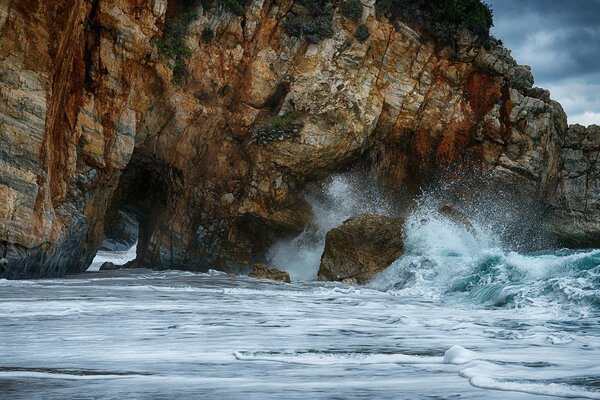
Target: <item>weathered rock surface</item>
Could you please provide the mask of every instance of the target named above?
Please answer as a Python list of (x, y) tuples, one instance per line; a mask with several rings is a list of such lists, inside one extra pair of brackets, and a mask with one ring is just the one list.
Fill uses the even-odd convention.
[(130, 215), (119, 209), (117, 216), (111, 218), (111, 223), (105, 227), (105, 239), (101, 242), (100, 250), (113, 251), (125, 251), (132, 247), (137, 242), (139, 227), (136, 219)]
[(576, 247), (598, 247), (600, 242), (600, 126), (592, 125), (586, 128), (580, 125), (570, 125), (561, 152), (561, 177), (557, 191), (559, 195), (560, 201), (554, 211), (554, 217), (552, 221), (552, 229), (563, 244)]
[[(176, 62), (156, 50), (166, 25), (181, 13), (181, 2), (173, 0), (132, 1), (124, 0), (0, 0), (0, 240), (8, 247), (5, 277), (55, 276), (86, 270), (119, 210), (135, 215), (140, 226), (136, 265), (160, 269), (169, 268), (231, 270), (263, 258), (266, 248), (279, 237), (301, 232), (311, 220), (310, 209), (299, 194), (305, 184), (357, 161), (369, 161), (375, 175), (385, 186), (417, 190), (451, 171), (451, 179), (464, 173), (484, 175), (523, 202), (538, 202), (569, 218), (595, 218), (591, 204), (559, 208), (597, 195), (595, 186), (587, 184), (585, 194), (560, 193), (571, 190), (576, 179), (563, 177), (561, 157), (571, 157), (563, 143), (567, 128), (565, 114), (543, 89), (534, 88), (529, 68), (517, 64), (503, 47), (482, 48), (466, 34), (456, 50), (443, 48), (403, 23), (376, 17), (372, 0), (365, 0), (362, 21), (351, 21), (335, 12), (332, 20), (333, 36), (315, 44), (284, 33), (284, 17), (303, 8), (289, 0), (251, 2), (240, 17), (219, 7), (204, 10), (200, 4), (184, 38), (192, 57)], [(271, 117), (293, 113), (298, 115), (290, 126), (264, 129)], [(360, 23), (368, 27), (369, 37), (361, 42), (352, 35)], [(594, 224), (583, 223), (590, 238), (600, 237)], [(208, 27), (215, 33), (211, 42), (201, 38)]]
[(259, 279), (267, 279), (276, 281), (280, 281), (288, 283), (291, 283), (290, 275), (286, 272), (275, 268), (270, 268), (263, 264), (256, 264), (253, 269), (248, 276)]
[(394, 261), (402, 255), (404, 249), (402, 229), (403, 219), (367, 214), (347, 219), (342, 225), (329, 231), (326, 236), (325, 248), (322, 255), (318, 275), (319, 280), (354, 282), (361, 284), (365, 283), (372, 277), (386, 268)]

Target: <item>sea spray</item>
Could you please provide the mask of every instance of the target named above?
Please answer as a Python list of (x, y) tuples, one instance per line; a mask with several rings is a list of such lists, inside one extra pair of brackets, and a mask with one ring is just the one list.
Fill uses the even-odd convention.
[(492, 234), (479, 226), (475, 225), (475, 232), (441, 214), (434, 207), (422, 207), (410, 214), (406, 221), (405, 228), (405, 253), (386, 270), (379, 274), (373, 281), (370, 286), (383, 290), (395, 290), (413, 288), (420, 291), (424, 288), (428, 292), (441, 292), (446, 285), (469, 272), (484, 259), (498, 252), (496, 241)]
[(137, 242), (126, 251), (113, 251), (99, 250), (96, 256), (87, 271), (98, 271), (101, 265), (106, 262), (111, 262), (117, 265), (122, 265), (136, 258)]
[(327, 231), (340, 225), (347, 219), (353, 216), (364, 213), (371, 213), (379, 215), (391, 215), (393, 208), (379, 187), (369, 181), (365, 175), (358, 172), (333, 175), (319, 184), (305, 191), (304, 197), (311, 207), (314, 217), (313, 224), (305, 229), (300, 235), (291, 239), (278, 242), (272, 246), (268, 253), (267, 258), (272, 265), (285, 270), (290, 273), (293, 279), (311, 280), (315, 279), (324, 245)]
[(586, 315), (600, 307), (600, 250), (555, 250), (547, 252), (524, 253), (513, 251), (487, 226), (474, 222), (475, 231), (441, 214), (431, 207), (424, 207), (414, 211), (408, 218), (405, 227), (405, 253), (387, 269), (373, 279), (369, 287), (381, 290), (457, 301), (500, 307), (520, 307), (535, 304), (546, 304), (565, 308), (569, 311)]
[(487, 232), (493, 233), (494, 240), (501, 243), (504, 248), (516, 251), (533, 251), (556, 247), (548, 223), (548, 209), (522, 187), (523, 192), (516, 192), (516, 188), (511, 188), (487, 175), (474, 174), (470, 175), (463, 174), (458, 178), (454, 176), (443, 176), (433, 182), (416, 196), (410, 208), (410, 212), (422, 214), (436, 212), (445, 204), (449, 204), (466, 214), (471, 222)]

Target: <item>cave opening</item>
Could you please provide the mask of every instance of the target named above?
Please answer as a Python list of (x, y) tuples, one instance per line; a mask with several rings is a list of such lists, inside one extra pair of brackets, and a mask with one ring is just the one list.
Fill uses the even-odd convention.
[(159, 214), (163, 212), (167, 203), (170, 190), (169, 178), (172, 174), (172, 169), (152, 157), (145, 157), (134, 154), (131, 161), (124, 171), (117, 189), (108, 208), (104, 221), (104, 236), (98, 252), (90, 270), (98, 270), (106, 261), (114, 265), (107, 264), (103, 269), (110, 269), (124, 266), (131, 268), (140, 266), (156, 225)]

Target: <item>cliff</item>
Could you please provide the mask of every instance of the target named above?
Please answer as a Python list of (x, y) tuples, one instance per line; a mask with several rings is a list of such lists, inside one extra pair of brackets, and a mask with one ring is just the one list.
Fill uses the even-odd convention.
[[(212, 4), (171, 0), (0, 0), (0, 236), (8, 261), (4, 277), (57, 276), (86, 269), (109, 228), (123, 212), (136, 217), (140, 229), (136, 263), (155, 268), (234, 269), (259, 259), (276, 238), (301, 232), (311, 220), (311, 211), (299, 194), (305, 184), (353, 164), (369, 165), (374, 178), (387, 187), (402, 187), (410, 193), (445, 176), (477, 175), (560, 218), (581, 227), (581, 217), (594, 220), (576, 232), (586, 237), (586, 245), (598, 245), (600, 213), (587, 199), (599, 196), (594, 179), (596, 131), (576, 127), (568, 130), (563, 109), (542, 89), (534, 88), (529, 67), (518, 65), (501, 45), (482, 45), (475, 34), (464, 31), (452, 46), (442, 43), (415, 26), (377, 14), (373, 0), (363, 0), (362, 14), (350, 18), (334, 6), (329, 29), (304, 2), (256, 0), (237, 10), (230, 2)], [(553, 230), (566, 242), (574, 237), (559, 222)]]
[(562, 164), (560, 168), (561, 176), (559, 183), (558, 194), (559, 201), (554, 212), (553, 230), (564, 246), (579, 247), (598, 247), (600, 242), (600, 161), (598, 157), (600, 153), (600, 126), (592, 125), (586, 128), (580, 125), (571, 125), (567, 130), (563, 146), (561, 150), (560, 159)]

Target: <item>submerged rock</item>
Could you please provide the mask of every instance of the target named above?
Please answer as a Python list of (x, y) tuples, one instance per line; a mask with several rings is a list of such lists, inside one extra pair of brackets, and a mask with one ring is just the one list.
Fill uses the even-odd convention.
[(342, 283), (348, 285), (354, 285), (358, 284), (357, 280), (354, 278), (346, 278), (341, 280)]
[(105, 262), (100, 266), (99, 271), (105, 271), (116, 270), (121, 268), (122, 267), (111, 262)]
[(288, 283), (291, 283), (291, 281), (289, 273), (275, 268), (270, 268), (263, 264), (255, 264), (253, 271), (248, 276), (259, 279), (268, 279), (276, 281), (280, 281)]
[(135, 259), (134, 259), (122, 264), (116, 264), (112, 262), (105, 262), (100, 266), (99, 271), (105, 271), (123, 269), (139, 268), (140, 267), (139, 262)]
[(318, 276), (319, 280), (365, 283), (372, 277), (386, 268), (402, 254), (404, 249), (402, 227), (404, 221), (400, 218), (395, 218), (369, 214), (365, 214), (346, 220), (342, 225), (329, 231), (326, 236), (325, 248), (321, 260)]

